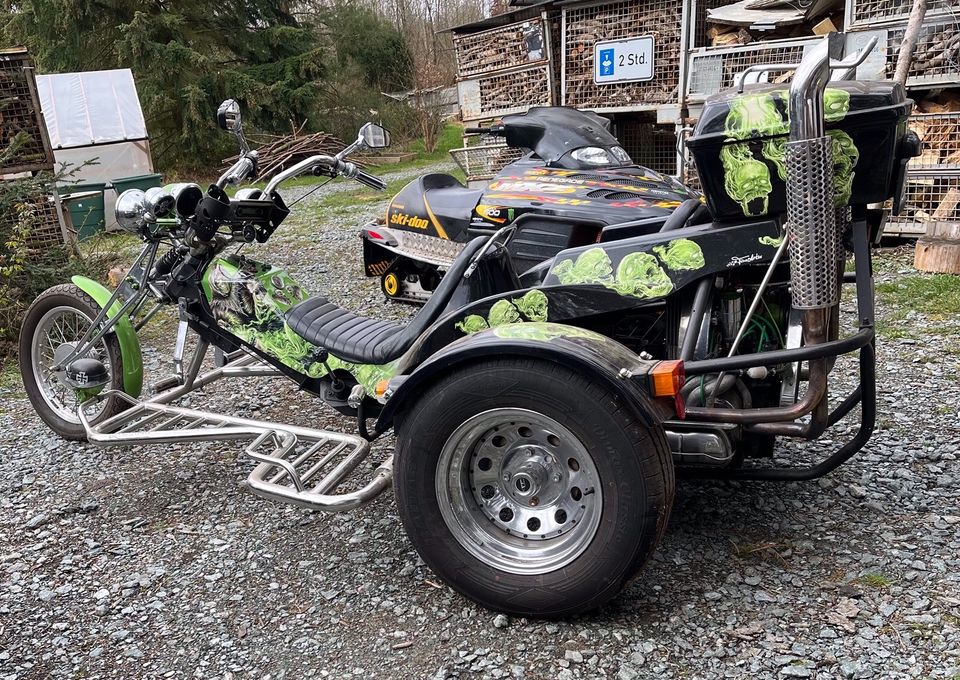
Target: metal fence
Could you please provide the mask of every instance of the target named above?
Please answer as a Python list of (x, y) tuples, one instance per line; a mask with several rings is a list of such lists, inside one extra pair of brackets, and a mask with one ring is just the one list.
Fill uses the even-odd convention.
[[(879, 22), (903, 20), (908, 18), (913, 4), (912, 0), (846, 0), (846, 22), (847, 28), (872, 26)], [(960, 10), (956, 0), (928, 0), (928, 6), (926, 15), (928, 19), (940, 15), (957, 14)]]
[[(790, 64), (799, 62), (805, 51), (818, 42), (819, 38), (810, 38), (770, 41), (732, 47), (716, 47), (697, 50), (690, 54), (688, 86), (688, 99), (695, 102), (726, 88), (733, 86), (735, 76), (750, 66), (762, 64)], [(769, 82), (786, 81), (793, 75), (788, 71), (774, 71), (766, 74)]]

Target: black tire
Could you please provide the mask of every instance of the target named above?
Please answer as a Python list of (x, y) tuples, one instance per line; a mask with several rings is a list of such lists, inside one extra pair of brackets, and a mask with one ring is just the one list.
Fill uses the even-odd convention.
[[(86, 441), (85, 431), (79, 422), (71, 422), (58, 415), (45, 400), (41, 386), (37, 382), (32, 363), (32, 351), (35, 335), (39, 330), (39, 325), (45, 314), (58, 307), (71, 307), (81, 312), (91, 320), (101, 311), (94, 299), (73, 284), (63, 284), (46, 289), (32, 304), (25, 315), (19, 337), (19, 366), (25, 390), (32, 405), (43, 421), (58, 434), (68, 440)], [(122, 390), (123, 362), (118, 340), (112, 333), (103, 338), (111, 368), (110, 381), (105, 389)], [(116, 397), (109, 397), (99, 414), (90, 421), (95, 424), (121, 412), (130, 405)]]
[[(654, 552), (666, 527), (674, 496), (674, 468), (662, 426), (648, 427), (619, 397), (588, 377), (555, 364), (528, 359), (502, 359), (469, 366), (450, 374), (431, 386), (412, 406), (398, 416), (394, 487), (400, 516), (413, 545), (430, 568), (457, 591), (488, 608), (521, 616), (562, 617), (595, 609), (617, 595)], [(466, 420), (488, 410), (503, 408), (529, 409), (558, 421), (583, 443), (599, 473), (602, 498), (599, 524), (587, 547), (573, 561), (556, 570), (538, 574), (514, 574), (487, 564), (468, 552), (451, 532), (440, 511), (435, 481), (441, 451), (453, 432)]]

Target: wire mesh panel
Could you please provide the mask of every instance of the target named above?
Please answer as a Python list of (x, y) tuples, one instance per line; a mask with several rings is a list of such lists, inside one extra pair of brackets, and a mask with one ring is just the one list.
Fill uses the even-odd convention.
[(716, 9), (725, 5), (730, 4), (730, 0), (693, 0), (694, 4), (692, 32), (690, 45), (695, 48), (703, 47), (707, 47), (711, 45), (711, 41), (707, 33), (709, 26), (707, 19), (707, 14), (708, 10)]
[(923, 143), (921, 155), (910, 160), (910, 169), (919, 169), (960, 170), (960, 111), (951, 113), (915, 114), (910, 118), (909, 127), (918, 134)]
[(0, 50), (0, 150), (6, 150), (13, 143), (17, 144), (17, 151), (0, 166), (0, 173), (12, 173), (53, 169), (54, 163), (53, 153), (50, 147), (36, 92), (36, 86), (32, 60), (25, 50), (19, 48), (8, 50)]
[(456, 163), (464, 172), (468, 181), (490, 179), (506, 165), (520, 158), (523, 152), (522, 150), (499, 145), (479, 145), (450, 150), (450, 153)]
[(454, 38), (459, 77), (464, 78), (529, 64), (542, 62), (547, 59), (547, 47), (545, 43), (549, 36), (542, 20), (538, 19), (529, 21), (520, 22), (497, 28), (472, 34), (460, 35)]
[[(923, 233), (932, 226), (960, 225), (960, 173), (936, 173), (932, 174), (912, 173), (907, 177), (906, 196), (905, 202), (900, 216), (890, 216), (890, 222), (900, 226), (901, 230), (916, 233)], [(910, 226), (915, 229), (902, 229)]]
[[(944, 84), (953, 84), (960, 79), (960, 19), (951, 19), (926, 20), (922, 26), (908, 76), (907, 86), (914, 86)], [(887, 50), (886, 77), (893, 78), (900, 46), (903, 41), (906, 26), (902, 25), (888, 29)]]
[[(701, 100), (722, 90), (733, 86), (735, 76), (750, 66), (765, 64), (789, 64), (799, 62), (807, 49), (817, 42), (819, 38), (776, 41), (727, 48), (712, 48), (695, 51), (690, 56), (688, 91), (688, 98), (694, 101)], [(792, 76), (792, 71), (773, 71), (766, 74), (768, 82), (787, 82)]]
[(28, 198), (17, 208), (22, 213), (21, 218), (29, 221), (33, 224), (26, 241), (27, 248), (34, 250), (45, 250), (65, 244), (53, 197), (46, 195)]
[(659, 125), (642, 119), (632, 119), (617, 123), (617, 136), (622, 146), (636, 163), (661, 173), (671, 175), (677, 175), (677, 142), (674, 126)]
[[(903, 20), (909, 17), (914, 0), (847, 0), (847, 27), (865, 27), (880, 21)], [(954, 14), (958, 12), (957, 0), (928, 0), (926, 17), (931, 18), (937, 15)]]
[(544, 64), (520, 70), (498, 73), (458, 83), (459, 96), (463, 120), (470, 120), (525, 111), (532, 105), (552, 105), (552, 100), (548, 65)]
[[(639, 0), (631, 2), (619, 2), (564, 9), (564, 103), (571, 106), (601, 110), (678, 102), (680, 74), (682, 3), (678, 0)], [(648, 81), (598, 84), (594, 80), (594, 47), (597, 42), (632, 38), (651, 35), (654, 41), (653, 56), (653, 78)]]

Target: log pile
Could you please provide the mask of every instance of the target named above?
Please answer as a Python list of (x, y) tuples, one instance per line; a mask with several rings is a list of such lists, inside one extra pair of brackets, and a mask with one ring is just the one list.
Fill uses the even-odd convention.
[[(616, 9), (607, 9), (603, 6), (582, 10), (583, 16), (568, 17), (565, 36), (566, 66), (566, 99), (568, 104), (579, 107), (609, 107), (677, 102), (679, 86), (681, 3), (638, 3), (621, 3)], [(648, 82), (608, 84), (598, 87), (594, 82), (594, 46), (596, 42), (640, 35), (652, 35), (654, 39), (654, 78)]]
[(40, 105), (37, 93), (32, 59), (24, 48), (12, 48), (0, 51), (0, 147), (5, 149), (16, 139), (19, 144), (16, 154), (9, 155), (0, 169), (3, 173), (29, 172), (53, 169), (54, 157), (39, 115)]
[(530, 69), (486, 77), (480, 80), (480, 106), (484, 114), (528, 105), (547, 104), (551, 103), (548, 70), (544, 67), (535, 67)]
[(915, 168), (925, 167), (960, 166), (960, 94), (945, 94), (935, 99), (922, 100), (918, 102), (916, 110), (923, 115), (911, 118), (909, 126), (920, 138), (923, 144), (921, 156), (913, 160), (911, 164)]
[(459, 76), (462, 78), (520, 65), (532, 63), (524, 37), (525, 31), (534, 30), (539, 23), (524, 22), (506, 26), (502, 28), (475, 34), (458, 36), (455, 41)]
[[(957, 65), (960, 61), (960, 24), (953, 21), (942, 23), (927, 23), (922, 27), (908, 77), (919, 77), (939, 75), (957, 75)], [(888, 54), (887, 74), (892, 77), (896, 64), (896, 50), (891, 50), (892, 56)], [(890, 30), (889, 43), (897, 46), (902, 38), (903, 30), (899, 29), (896, 31)]]
[[(258, 180), (265, 180), (312, 155), (321, 154), (334, 155), (346, 146), (338, 137), (322, 132), (303, 134), (304, 123), (298, 128), (293, 128), (291, 135), (257, 135), (250, 138), (251, 146), (257, 149), (259, 169)], [(240, 156), (236, 155), (222, 160), (224, 170), (233, 164)], [(354, 160), (359, 165), (363, 165)]]

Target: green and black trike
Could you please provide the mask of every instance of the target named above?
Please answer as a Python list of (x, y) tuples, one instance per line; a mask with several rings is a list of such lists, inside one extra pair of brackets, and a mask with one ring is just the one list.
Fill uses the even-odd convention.
[[(870, 49), (843, 59), (843, 35), (832, 34), (805, 55), (789, 85), (745, 84), (709, 99), (689, 144), (695, 155), (709, 212), (696, 197), (678, 206), (657, 233), (629, 221), (604, 227), (595, 243), (571, 247), (527, 270), (518, 272), (506, 245), (540, 224), (534, 214), (466, 244), (428, 301), (406, 325), (362, 316), (304, 290), (283, 269), (247, 258), (237, 247), (267, 241), (289, 212), (277, 188), (296, 175), (344, 176), (381, 189), (385, 184), (344, 159), (357, 149), (386, 146), (389, 134), (367, 123), (355, 143), (336, 156), (314, 155), (274, 177), (264, 189), (246, 188), (229, 197), (224, 188), (256, 176), (257, 158), (242, 139), (239, 106), (229, 99), (218, 111), (220, 126), (237, 134), (243, 150), (238, 162), (205, 191), (193, 183), (125, 193), (117, 200), (117, 222), (145, 242), (125, 282), (113, 291), (82, 277), (44, 292), (27, 312), (20, 340), (20, 365), (28, 395), (41, 418), (62, 437), (103, 445), (238, 440), (255, 464), (247, 484), (258, 495), (316, 510), (347, 511), (367, 503), (392, 486), (405, 531), (424, 561), (453, 588), (492, 609), (523, 615), (562, 616), (595, 608), (618, 594), (649, 560), (668, 523), (677, 475), (746, 480), (807, 480), (825, 474), (853, 456), (872, 435), (876, 409), (871, 248), (885, 213), (873, 204), (901, 201), (906, 163), (920, 145), (905, 125), (912, 106), (899, 84), (842, 80)], [(357, 433), (341, 433), (178, 406), (177, 400), (219, 379), (287, 377), (337, 411), (356, 418)], [(165, 304), (177, 308), (180, 318), (173, 358), (175, 376), (145, 396), (137, 328)], [(776, 464), (776, 438), (816, 439), (859, 406), (860, 425), (854, 437), (812, 467)], [(829, 378), (839, 355), (859, 353), (859, 386), (829, 406)], [(396, 450), (375, 469), (365, 463), (373, 440), (393, 430)], [(854, 284), (857, 328), (840, 329), (841, 289)], [(212, 368), (202, 368), (210, 345), (217, 351)], [(191, 356), (185, 351), (189, 332), (198, 336)], [(853, 272), (844, 273), (848, 252), (853, 252)]]

